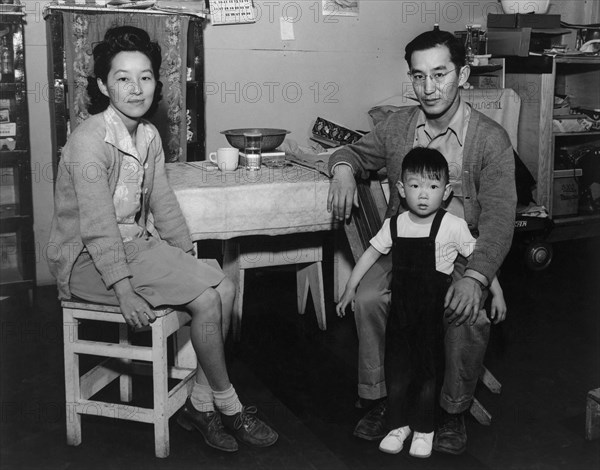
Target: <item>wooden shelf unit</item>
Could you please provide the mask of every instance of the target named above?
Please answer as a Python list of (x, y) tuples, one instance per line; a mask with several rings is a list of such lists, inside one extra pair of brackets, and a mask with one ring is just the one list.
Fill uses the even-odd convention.
[(518, 151), (520, 156), (537, 181), (535, 198), (537, 203), (546, 207), (551, 218), (555, 223), (555, 227), (549, 237), (549, 241), (556, 241), (600, 235), (600, 214), (578, 214), (554, 216), (554, 174), (556, 159), (560, 147), (565, 147), (571, 152), (587, 147), (600, 147), (600, 130), (593, 130), (586, 132), (554, 132), (553, 120), (572, 116), (554, 115), (554, 95), (568, 96), (572, 108), (583, 107), (600, 107), (600, 57), (590, 57), (586, 56), (570, 57), (530, 56), (532, 57), (506, 57), (506, 88), (513, 88), (522, 99), (519, 126)]
[(15, 12), (3, 12), (0, 16), (0, 28), (3, 32), (2, 41), (3, 57), (6, 61), (0, 69), (5, 72), (0, 79), (0, 112), (2, 116), (0, 144), (0, 296), (13, 296), (27, 292), (31, 303), (35, 286), (35, 244), (34, 240), (28, 110), (27, 103), (27, 90), (25, 68), (24, 31), (25, 15), (19, 11)]

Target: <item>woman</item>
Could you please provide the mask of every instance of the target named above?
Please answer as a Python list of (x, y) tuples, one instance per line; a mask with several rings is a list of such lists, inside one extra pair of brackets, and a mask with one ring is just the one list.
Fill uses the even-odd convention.
[[(90, 111), (97, 112), (74, 130), (63, 150), (55, 190), (55, 210), (50, 241), (51, 246), (60, 247), (58, 255), (50, 261), (50, 269), (57, 279), (60, 299), (75, 296), (87, 301), (118, 305), (127, 323), (134, 328), (148, 325), (156, 319), (151, 307), (169, 305), (185, 307), (192, 315), (191, 338), (199, 364), (192, 393), (178, 417), (178, 422), (187, 430), (198, 429), (209, 446), (228, 452), (237, 451), (236, 439), (258, 447), (270, 446), (278, 439), (277, 433), (253, 415), (256, 409), (243, 407), (229, 379), (225, 364), (223, 344), (230, 324), (235, 287), (214, 261), (200, 261), (195, 256), (189, 232), (177, 201), (167, 182), (164, 165), (164, 154), (157, 129), (144, 118), (159, 99), (161, 86), (158, 80), (161, 58), (160, 45), (151, 41), (146, 31), (130, 26), (108, 29), (103, 41), (94, 47), (94, 78), (89, 81)], [(149, 211), (153, 216), (160, 240), (149, 234), (146, 224)]]

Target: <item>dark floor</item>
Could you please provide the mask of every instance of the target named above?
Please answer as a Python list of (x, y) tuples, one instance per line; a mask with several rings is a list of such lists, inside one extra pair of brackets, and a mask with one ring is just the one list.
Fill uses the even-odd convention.
[[(15, 298), (1, 303), (1, 444), (0, 465), (2, 469), (242, 469), (363, 469), (386, 468), (428, 469), (600, 469), (600, 441), (584, 441), (586, 391), (600, 387), (600, 238), (576, 242), (555, 243), (555, 261), (543, 272), (526, 271), (516, 250), (508, 258), (501, 277), (510, 311), (506, 322), (493, 330), (486, 364), (503, 384), (500, 396), (481, 389), (477, 396), (494, 416), (490, 427), (468, 420), (469, 450), (461, 456), (434, 454), (428, 460), (411, 459), (405, 451), (395, 456), (380, 453), (376, 444), (353, 438), (351, 429), (362, 414), (353, 407), (356, 394), (356, 335), (352, 317), (335, 318), (332, 301), (328, 303), (328, 331), (322, 332), (317, 327), (312, 306), (304, 317), (295, 313), (295, 277), (292, 271), (280, 269), (248, 271), (242, 341), (238, 344), (228, 343), (228, 358), (232, 380), (244, 402), (257, 404), (263, 417), (280, 432), (280, 440), (273, 448), (258, 450), (242, 447), (237, 454), (224, 454), (206, 447), (195, 433), (187, 433), (171, 419), (171, 455), (166, 459), (154, 458), (152, 425), (87, 416), (83, 418), (83, 444), (77, 448), (65, 445), (63, 368), (61, 319), (54, 288), (39, 288), (35, 309), (19, 308)], [(148, 385), (143, 378), (134, 383), (134, 397), (146, 398)], [(326, 280), (331, 286), (331, 265), (326, 266)]]

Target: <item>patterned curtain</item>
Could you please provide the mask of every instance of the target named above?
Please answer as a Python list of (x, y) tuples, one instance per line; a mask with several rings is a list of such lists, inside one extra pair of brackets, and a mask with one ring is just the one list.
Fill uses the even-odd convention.
[(92, 52), (94, 45), (102, 40), (107, 29), (115, 26), (128, 25), (139, 27), (147, 31), (153, 41), (158, 41), (162, 50), (162, 63), (160, 73), (160, 79), (163, 83), (162, 99), (156, 112), (151, 119), (160, 132), (167, 162), (180, 161), (185, 159), (185, 147), (187, 142), (185, 113), (186, 105), (186, 68), (187, 40), (189, 16), (135, 13), (122, 11), (106, 13), (94, 12), (85, 13), (69, 11), (63, 11), (66, 70), (71, 70), (67, 77), (71, 130), (88, 117), (87, 77), (93, 73), (93, 59)]

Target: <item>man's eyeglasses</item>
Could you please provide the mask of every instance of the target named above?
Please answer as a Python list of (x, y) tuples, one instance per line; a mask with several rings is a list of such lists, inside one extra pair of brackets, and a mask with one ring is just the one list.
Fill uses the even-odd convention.
[(428, 77), (433, 81), (438, 84), (442, 83), (447, 75), (452, 72), (456, 70), (456, 68), (445, 72), (436, 72), (432, 74), (426, 74), (419, 72), (408, 72), (408, 75), (411, 81), (415, 84), (420, 85), (424, 84), (427, 77)]

